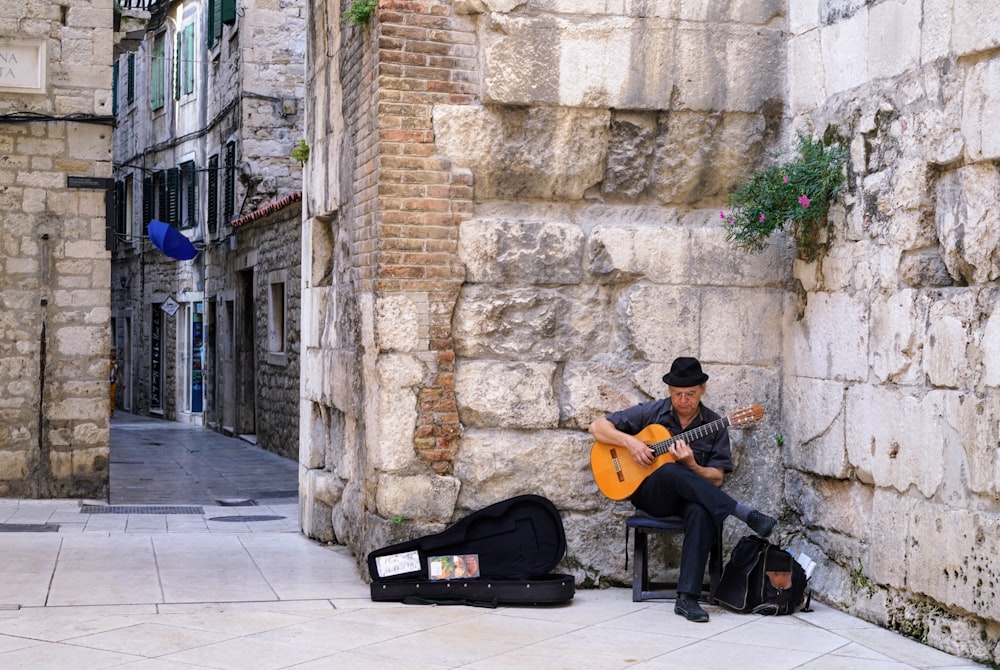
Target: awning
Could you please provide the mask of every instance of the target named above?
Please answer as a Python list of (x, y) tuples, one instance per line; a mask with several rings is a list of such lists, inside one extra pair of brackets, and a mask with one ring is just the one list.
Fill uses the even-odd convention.
[(198, 252), (189, 239), (170, 225), (153, 218), (148, 225), (147, 229), (150, 240), (159, 250), (169, 257), (179, 260), (192, 260)]

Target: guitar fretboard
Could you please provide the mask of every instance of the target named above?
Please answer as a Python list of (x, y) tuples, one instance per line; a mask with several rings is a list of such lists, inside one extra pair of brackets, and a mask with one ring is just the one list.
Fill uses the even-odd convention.
[(688, 443), (714, 433), (727, 427), (732, 424), (728, 416), (711, 422), (656, 443), (647, 446), (653, 450), (655, 456), (657, 457), (667, 452), (674, 443), (681, 439)]

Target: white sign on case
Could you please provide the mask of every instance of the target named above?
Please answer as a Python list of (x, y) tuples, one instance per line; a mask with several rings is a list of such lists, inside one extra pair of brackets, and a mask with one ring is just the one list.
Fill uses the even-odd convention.
[(418, 551), (411, 551), (402, 553), (384, 556), (376, 557), (376, 566), (379, 577), (384, 577), (418, 571), (422, 568)]

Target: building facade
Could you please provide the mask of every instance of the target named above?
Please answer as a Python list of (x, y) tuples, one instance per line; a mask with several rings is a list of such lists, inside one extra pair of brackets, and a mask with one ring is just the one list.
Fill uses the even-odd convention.
[(107, 494), (109, 453), (109, 270), (105, 223), (110, 200), (111, 154), (113, 123), (111, 81), (114, 34), (112, 0), (86, 0), (60, 4), (49, 0), (28, 0), (4, 4), (0, 12), (0, 341), (0, 497), (100, 497)]
[[(204, 425), (244, 437), (280, 454), (294, 456), (297, 450), (297, 422), (294, 392), (287, 403), (278, 402), (269, 388), (298, 388), (297, 320), (300, 230), (298, 199), (301, 188), (301, 167), (290, 155), (303, 136), (304, 19), (298, 3), (221, 0), (154, 1), (141, 7), (150, 17), (133, 52), (121, 54), (115, 66), (117, 128), (114, 148), (116, 203), (112, 279), (112, 337), (120, 352), (126, 379), (117, 401), (124, 410)], [(175, 258), (154, 245), (147, 226), (156, 219), (194, 247), (194, 258)]]

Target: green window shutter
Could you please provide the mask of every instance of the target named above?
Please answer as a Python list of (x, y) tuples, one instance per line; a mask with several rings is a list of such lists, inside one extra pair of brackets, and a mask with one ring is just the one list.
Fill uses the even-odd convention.
[(215, 45), (216, 41), (215, 29), (214, 27), (216, 23), (215, 8), (215, 0), (206, 0), (205, 13), (205, 28), (206, 46), (210, 49)]
[(165, 39), (162, 34), (155, 37), (151, 57), (151, 75), (150, 98), (151, 106), (154, 111), (163, 108), (165, 102), (164, 97), (165, 93), (164, 88), (166, 72), (165, 63)]
[(182, 52), (183, 32), (179, 31), (175, 36), (174, 63), (172, 70), (172, 95), (174, 100), (180, 100), (181, 84), (181, 80), (182, 74), (181, 69), (183, 61)]
[(221, 7), (221, 22), (231, 25), (236, 21), (237, 0), (219, 0)]
[(183, 93), (190, 94), (194, 92), (195, 76), (195, 25), (192, 23), (186, 26), (184, 30), (184, 50), (183, 54), (184, 62), (184, 70)]
[(216, 153), (209, 158), (208, 167), (208, 184), (207, 223), (208, 231), (210, 235), (214, 235), (217, 231), (218, 227), (218, 178), (219, 158)]

